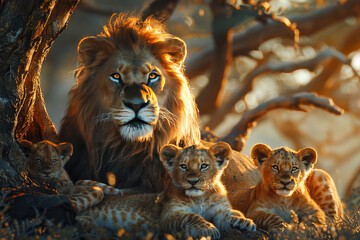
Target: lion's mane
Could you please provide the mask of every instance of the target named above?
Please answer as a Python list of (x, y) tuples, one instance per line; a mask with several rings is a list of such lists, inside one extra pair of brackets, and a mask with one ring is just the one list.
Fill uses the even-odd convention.
[[(62, 121), (59, 136), (62, 141), (71, 142), (74, 146), (74, 154), (66, 166), (66, 170), (74, 181), (81, 179), (91, 179), (107, 183), (107, 174), (111, 171), (116, 177), (116, 186), (122, 188), (139, 188), (145, 192), (154, 192), (161, 191), (168, 181), (168, 177), (159, 159), (158, 153), (163, 144), (172, 143), (185, 146), (199, 143), (200, 139), (198, 121), (198, 112), (183, 69), (183, 60), (177, 61), (171, 53), (182, 52), (186, 56), (186, 49), (179, 49), (178, 45), (172, 44), (173, 36), (167, 33), (163, 25), (155, 19), (149, 18), (143, 21), (139, 18), (120, 14), (112, 17), (102, 33), (97, 36), (94, 45), (87, 49), (87, 56), (78, 49), (80, 63), (88, 61), (88, 64), (82, 64), (77, 71), (77, 84), (70, 92), (70, 102), (65, 116)], [(166, 71), (167, 77), (165, 87), (167, 98), (160, 107), (159, 118), (153, 132), (153, 137), (146, 141), (131, 141), (123, 139), (117, 127), (110, 118), (109, 109), (105, 109), (103, 103), (107, 98), (107, 93), (97, 87), (95, 73), (101, 69), (103, 63), (111, 57), (115, 52), (127, 50), (131, 55), (142, 50), (140, 49), (148, 49)], [(89, 53), (92, 54), (93, 61), (89, 62)]]

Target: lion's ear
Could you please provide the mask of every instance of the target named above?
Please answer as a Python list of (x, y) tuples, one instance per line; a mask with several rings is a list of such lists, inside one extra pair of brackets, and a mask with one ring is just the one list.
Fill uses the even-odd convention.
[[(92, 36), (91, 37), (87, 37), (82, 39), (79, 43), (78, 48), (78, 58), (79, 62), (83, 65), (88, 66), (95, 62), (97, 60), (102, 60), (106, 58), (112, 51), (111, 43), (105, 39), (100, 38)], [(97, 59), (100, 58), (102, 59)]]
[(298, 151), (298, 153), (297, 153), (301, 162), (305, 168), (306, 171), (310, 170), (314, 166), (317, 161), (317, 153), (315, 149), (308, 147), (309, 148), (305, 148)]
[(220, 169), (224, 168), (228, 165), (230, 156), (232, 151), (230, 145), (224, 142), (219, 142), (210, 147), (209, 152), (213, 154), (217, 162), (218, 168)]
[(172, 144), (168, 144), (164, 146), (163, 146), (160, 151), (160, 159), (163, 163), (165, 167), (166, 168), (167, 168), (170, 172), (173, 167), (174, 163), (174, 159), (181, 148), (178, 147)]
[(167, 48), (167, 52), (171, 57), (172, 62), (182, 65), (185, 59), (187, 54), (187, 50), (185, 42), (181, 39), (177, 37), (171, 37), (173, 38), (168, 38), (166, 42)]
[(268, 146), (264, 144), (255, 144), (251, 150), (251, 156), (253, 160), (255, 165), (260, 169), (264, 162), (270, 158), (272, 153), (272, 149)]
[(64, 165), (68, 160), (69, 160), (73, 152), (73, 146), (72, 144), (67, 142), (64, 142), (59, 144), (58, 143), (57, 147), (60, 153), (61, 157), (61, 159)]

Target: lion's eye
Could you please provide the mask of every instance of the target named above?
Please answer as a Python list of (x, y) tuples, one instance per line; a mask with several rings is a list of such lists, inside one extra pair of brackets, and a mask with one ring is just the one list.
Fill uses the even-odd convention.
[(279, 167), (277, 165), (273, 165), (272, 168), (274, 171), (279, 171)]
[(180, 164), (179, 167), (181, 170), (185, 170), (186, 172), (187, 168), (187, 165), (185, 164)]
[(207, 168), (208, 170), (209, 165), (207, 164), (201, 164), (200, 169), (202, 171), (206, 170)]
[(155, 72), (151, 72), (148, 76), (148, 84), (151, 84), (159, 80), (160, 79), (160, 75), (159, 74)]
[(294, 173), (298, 171), (299, 170), (298, 167), (292, 167), (292, 173)]
[(57, 159), (53, 159), (52, 162), (52, 164), (56, 164), (58, 160)]
[(40, 159), (36, 159), (36, 161), (40, 166), (42, 164), (42, 160)]
[(118, 84), (119, 86), (122, 82), (121, 75), (118, 73), (114, 73), (109, 76), (110, 80)]

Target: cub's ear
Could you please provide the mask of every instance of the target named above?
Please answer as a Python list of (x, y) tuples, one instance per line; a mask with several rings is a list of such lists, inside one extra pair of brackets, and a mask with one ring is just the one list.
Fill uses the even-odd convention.
[(174, 159), (181, 148), (178, 147), (172, 144), (168, 144), (164, 146), (163, 146), (160, 151), (160, 159), (163, 163), (165, 167), (166, 168), (167, 168), (170, 172), (173, 167), (174, 163)]
[(111, 43), (105, 39), (100, 38), (92, 36), (93, 37), (88, 37), (84, 38), (79, 42), (78, 49), (78, 59), (80, 63), (86, 66), (88, 66), (95, 62), (95, 60), (99, 61), (103, 60), (113, 52), (113, 48)]
[(22, 140), (19, 142), (22, 147), (24, 150), (26, 157), (28, 157), (29, 153), (32, 152), (33, 148), (33, 143), (30, 141), (26, 140)]
[(58, 144), (57, 147), (61, 155), (61, 159), (63, 163), (64, 164), (68, 161), (73, 153), (73, 146), (72, 144), (67, 142), (65, 142)]
[(224, 168), (228, 165), (232, 150), (229, 144), (228, 144), (224, 142), (219, 142), (210, 147), (209, 151), (215, 158), (216, 159), (218, 168), (220, 169)]
[(307, 171), (313, 168), (313, 167), (317, 161), (317, 153), (315, 149), (308, 147), (309, 148), (305, 148), (298, 151), (298, 153), (297, 153), (301, 162), (304, 166), (306, 171)]
[(255, 165), (259, 168), (263, 165), (264, 161), (268, 160), (271, 156), (272, 152), (272, 149), (268, 146), (264, 144), (255, 144), (251, 150), (251, 156), (253, 160)]

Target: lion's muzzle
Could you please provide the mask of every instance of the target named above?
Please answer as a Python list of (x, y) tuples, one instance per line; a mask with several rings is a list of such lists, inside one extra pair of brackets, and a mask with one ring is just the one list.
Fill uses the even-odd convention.
[(121, 100), (121, 106), (117, 106), (112, 109), (112, 113), (116, 124), (120, 129), (121, 135), (131, 141), (140, 140), (145, 140), (152, 136), (153, 128), (157, 123), (159, 112), (159, 108), (156, 96), (150, 87), (144, 84), (130, 84), (132, 85), (125, 86), (123, 92), (123, 97)]

